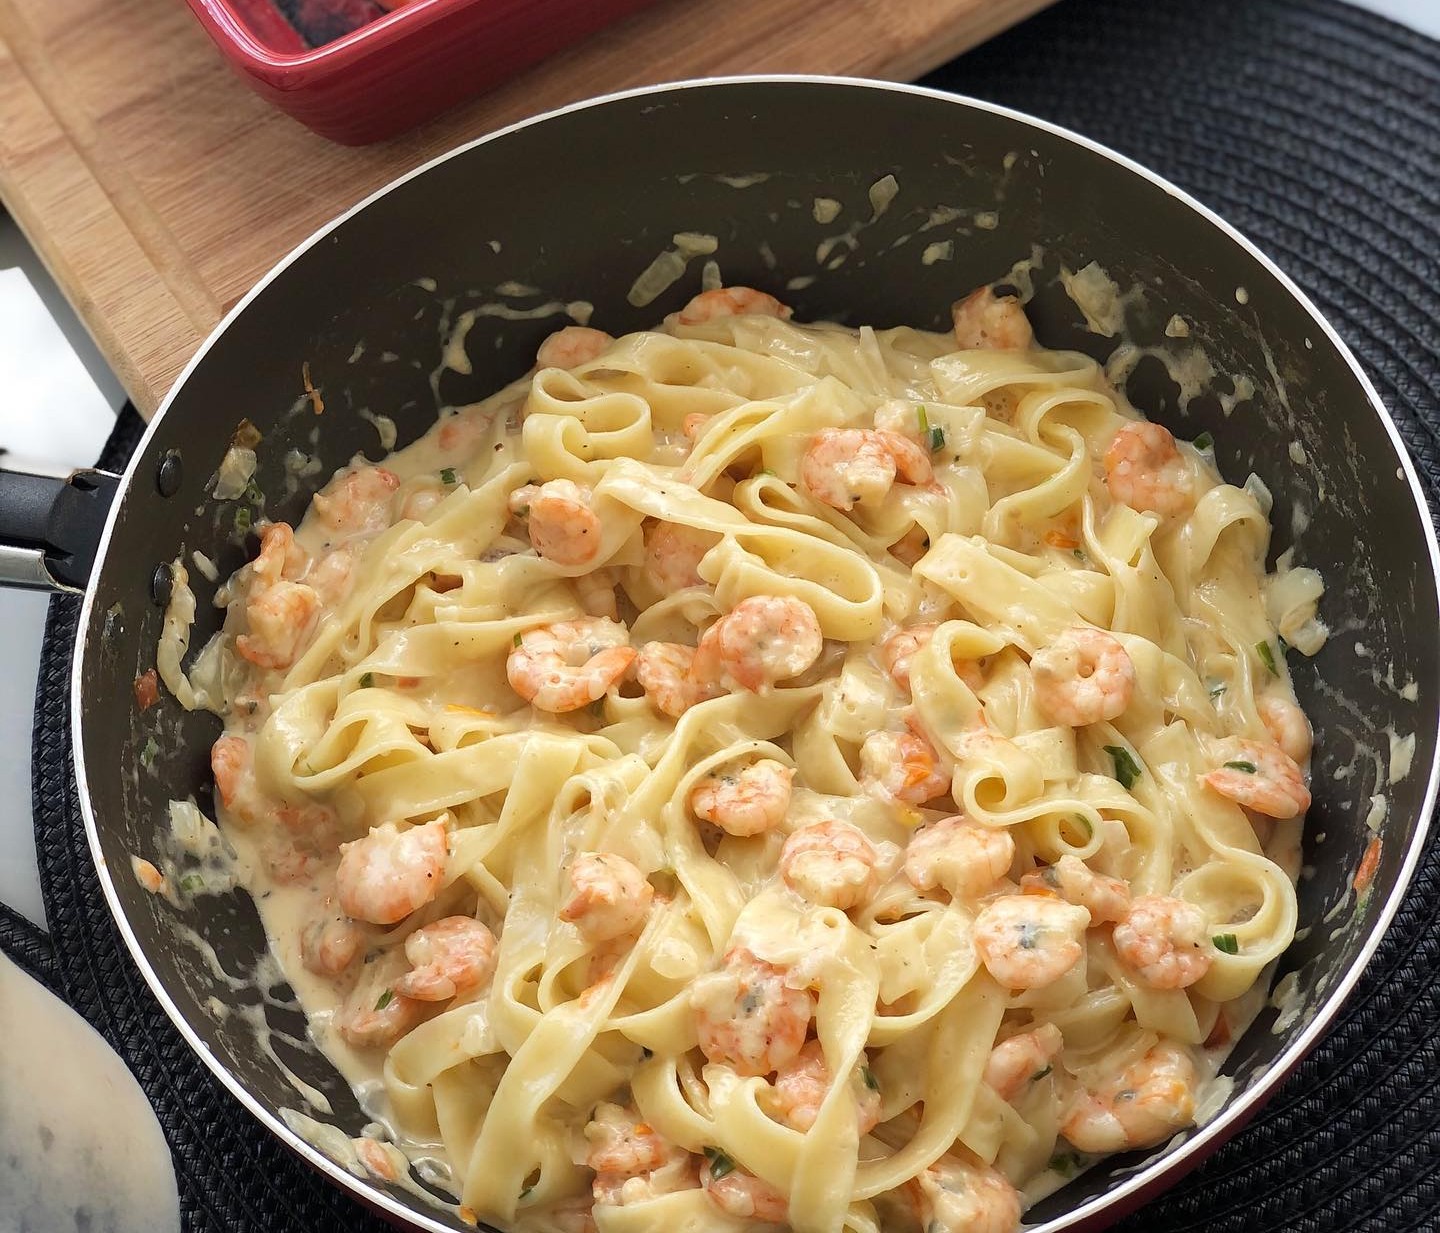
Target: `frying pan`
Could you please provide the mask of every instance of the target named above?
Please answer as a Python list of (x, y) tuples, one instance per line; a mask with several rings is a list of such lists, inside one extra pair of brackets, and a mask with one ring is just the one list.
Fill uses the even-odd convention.
[[(409, 1190), (357, 1179), (287, 1127), (282, 1108), (319, 1116), (298, 1089), (312, 1085), (332, 1106), (328, 1120), (354, 1136), (368, 1119), (326, 1060), (304, 1045), (304, 1019), (280, 990), (237, 986), (266, 950), (254, 906), (243, 893), (204, 898), (182, 911), (143, 891), (130, 874), (130, 854), (153, 852), (169, 799), (190, 795), (211, 812), (208, 753), (219, 723), (168, 698), (141, 713), (131, 683), (152, 664), (173, 561), (203, 551), (224, 579), (254, 551), (253, 522), (300, 517), (314, 489), (356, 453), (383, 456), (374, 415), (393, 418), (402, 447), (434, 421), (438, 406), (470, 403), (526, 371), (543, 336), (569, 320), (562, 305), (593, 303), (595, 323), (617, 334), (651, 325), (698, 290), (699, 261), (648, 304), (632, 284), (679, 231), (712, 236), (725, 280), (763, 287), (794, 305), (797, 318), (943, 328), (953, 298), (994, 279), (1023, 285), (1040, 341), (1106, 360), (1137, 406), (1189, 439), (1209, 431), (1226, 477), (1262, 476), (1273, 495), (1271, 560), (1289, 548), (1324, 575), (1330, 638), (1315, 659), (1289, 655), (1299, 696), (1318, 728), (1297, 940), (1274, 973), (1281, 991), (1234, 1048), (1229, 1098), (1207, 1123), (1158, 1152), (1113, 1158), (1032, 1209), (1027, 1220), (1051, 1230), (1101, 1227), (1177, 1178), (1240, 1128), (1326, 1029), (1391, 920), (1420, 852), (1437, 789), (1437, 550), (1423, 491), (1392, 423), (1355, 359), (1302, 293), (1261, 253), (1202, 206), (1134, 163), (1076, 135), (1000, 107), (910, 87), (818, 78), (749, 78), (686, 83), (620, 94), (551, 113), (456, 150), (382, 190), (306, 241), (264, 278), (205, 343), (162, 407), (122, 478), (82, 471), (65, 481), (10, 475), (0, 488), (0, 568), (8, 582), (85, 590), (71, 691), (76, 773), (90, 841), (110, 907), (141, 971), (187, 1041), (243, 1104), (316, 1168), (400, 1224), (432, 1231), (465, 1227)], [(213, 498), (214, 471), (243, 420), (263, 434), (255, 486), (236, 500)], [(1368, 894), (1356, 896), (1351, 882), (1372, 838), (1373, 796), (1385, 797), (1379, 864)], [(200, 601), (192, 648), (218, 627), (213, 585), (190, 568)], [(1120, 293), (1105, 303), (1066, 290), (1095, 261)], [(442, 347), (467, 309), (474, 320), (449, 366), (440, 366)]]

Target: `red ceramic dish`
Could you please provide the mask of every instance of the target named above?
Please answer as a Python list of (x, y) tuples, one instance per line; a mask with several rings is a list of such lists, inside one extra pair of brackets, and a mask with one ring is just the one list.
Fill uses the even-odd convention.
[(378, 13), (375, 19), (323, 45), (311, 47), (269, 0), (186, 0), (231, 66), (258, 94), (317, 133), (342, 144), (361, 145), (398, 134), (461, 101), (487, 90), (555, 51), (652, 2), (648, 0), (415, 0), (387, 13), (369, 0), (358, 1)]

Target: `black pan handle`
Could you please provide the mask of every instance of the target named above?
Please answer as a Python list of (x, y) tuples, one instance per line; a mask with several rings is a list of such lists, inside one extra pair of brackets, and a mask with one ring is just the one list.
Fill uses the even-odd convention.
[(85, 589), (95, 562), (99, 540), (119, 484), (119, 476), (99, 469), (80, 469), (64, 477), (15, 472), (0, 472), (0, 584), (34, 589), (79, 592)]

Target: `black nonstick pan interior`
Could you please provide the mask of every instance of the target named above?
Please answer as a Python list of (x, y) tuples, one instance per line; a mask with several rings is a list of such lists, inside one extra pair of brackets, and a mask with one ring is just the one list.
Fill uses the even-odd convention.
[[(130, 683), (154, 662), (167, 562), (201, 549), (226, 577), (255, 547), (243, 527), (263, 516), (298, 520), (312, 490), (355, 453), (384, 454), (371, 414), (392, 417), (402, 446), (432, 422), (440, 405), (471, 402), (526, 371), (540, 339), (569, 319), (560, 305), (593, 304), (593, 324), (617, 334), (652, 324), (698, 291), (701, 259), (651, 304), (630, 302), (633, 281), (680, 232), (713, 235), (723, 277), (770, 291), (794, 306), (797, 318), (944, 328), (952, 299), (994, 279), (1023, 284), (1040, 341), (1113, 360), (1135, 404), (1186, 438), (1210, 431), (1226, 478), (1260, 474), (1274, 494), (1272, 557), (1289, 548), (1325, 576), (1331, 640), (1313, 661), (1290, 653), (1298, 693), (1318, 728), (1298, 941), (1280, 965), (1300, 992), (1283, 1017), (1267, 1008), (1231, 1058), (1237, 1102), (1289, 1053), (1354, 976), (1412, 863), (1431, 798), (1437, 700), (1434, 546), (1407, 462), (1354, 364), (1276, 271), (1193, 205), (1112, 155), (1006, 112), (912, 89), (840, 82), (744, 81), (640, 92), (558, 114), (469, 147), (380, 195), (297, 253), (240, 307), (179, 384), (131, 469), (85, 614), (76, 672), (80, 772), (113, 902), (150, 978), (195, 1044), (267, 1121), (288, 1107), (317, 1117), (285, 1070), (322, 1092), (350, 1135), (368, 1120), (326, 1061), (303, 1044), (305, 1023), (280, 990), (237, 987), (265, 949), (255, 912), (245, 895), (205, 899), (181, 913), (143, 891), (129, 874), (129, 855), (151, 852), (171, 798), (192, 795), (209, 811), (208, 751), (219, 724), (168, 699), (139, 716)], [(212, 501), (206, 488), (233, 432), (247, 418), (263, 435), (258, 500)], [(1092, 328), (1060, 279), (1097, 261), (1122, 292), (1123, 329), (1113, 336)], [(1117, 1158), (1030, 1211), (1027, 1223), (1043, 1222), (1105, 1192), (1134, 1187), (1137, 1159)], [(1372, 835), (1364, 822), (1379, 794), (1388, 810), (1379, 876), (1359, 909), (1349, 883)], [(444, 344), (467, 309), (475, 312), (461, 363), (438, 371)], [(190, 569), (200, 602), (194, 647), (217, 626), (211, 585)], [(388, 1204), (464, 1227), (395, 1187)], [(290, 450), (319, 456), (319, 473), (297, 482)], [(817, 222), (816, 197), (842, 204), (833, 222)], [(1409, 773), (1390, 780), (1412, 735)], [(253, 1026), (259, 1016), (273, 1029), (263, 1049)], [(874, 185), (893, 174), (893, 201)]]

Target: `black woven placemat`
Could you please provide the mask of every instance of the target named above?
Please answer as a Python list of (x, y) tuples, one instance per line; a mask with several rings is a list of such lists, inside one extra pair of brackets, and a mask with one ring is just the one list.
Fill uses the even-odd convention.
[[(1128, 153), (1192, 191), (1260, 243), (1306, 288), (1359, 354), (1436, 493), (1440, 485), (1440, 45), (1334, 0), (1068, 0), (932, 75), (927, 84), (1002, 102), (1067, 125)], [(1386, 1231), (1440, 1228), (1440, 850), (1433, 846), (1395, 923), (1338, 1025), (1257, 1121), (1188, 1180), (1121, 1226), (1130, 1233)], [(156, 1108), (174, 1150), (186, 1229), (235, 1233), (376, 1233), (386, 1227), (292, 1159), (203, 1069), (159, 1010), (124, 951), (99, 891), (83, 835), (71, 767), (67, 709), (68, 669), (79, 604), (62, 598), (52, 603), (37, 699), (34, 754), (36, 836), (51, 943), (0, 908), (0, 944), (79, 1009), (125, 1056)], [(102, 462), (118, 466), (139, 439), (139, 418), (125, 414)]]

